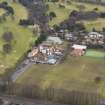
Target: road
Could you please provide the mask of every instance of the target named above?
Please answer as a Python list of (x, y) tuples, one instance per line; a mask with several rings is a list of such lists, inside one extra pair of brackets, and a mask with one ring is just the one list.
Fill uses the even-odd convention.
[(10, 102), (18, 104), (22, 104), (31, 105), (58, 105), (49, 101), (41, 100), (36, 99), (32, 99), (20, 97), (9, 95), (0, 95), (0, 99)]
[(16, 68), (15, 72), (11, 75), (12, 82), (15, 82), (24, 72), (28, 70), (28, 68), (29, 68), (33, 65), (30, 61), (28, 64), (23, 66), (24, 65), (20, 65), (20, 66)]

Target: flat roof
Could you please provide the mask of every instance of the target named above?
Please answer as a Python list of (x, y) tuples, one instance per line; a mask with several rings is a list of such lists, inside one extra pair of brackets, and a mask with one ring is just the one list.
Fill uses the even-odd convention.
[(75, 44), (72, 46), (72, 48), (77, 49), (87, 49), (87, 46), (83, 45), (79, 45)]

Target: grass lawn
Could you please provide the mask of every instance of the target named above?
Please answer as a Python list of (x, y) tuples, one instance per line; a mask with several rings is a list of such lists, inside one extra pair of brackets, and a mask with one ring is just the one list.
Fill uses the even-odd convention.
[(35, 36), (34, 38), (31, 30), (25, 27), (19, 26), (18, 23), (20, 19), (27, 18), (28, 13), (27, 12), (26, 8), (21, 5), (22, 4), (16, 3), (12, 3), (8, 1), (9, 5), (10, 5), (14, 8), (15, 14), (15, 20), (11, 20), (13, 19), (9, 16), (7, 18), (5, 22), (0, 23), (0, 37), (2, 37), (2, 34), (6, 31), (12, 31), (14, 36), (14, 40), (12, 42), (12, 46), (13, 48), (11, 53), (6, 55), (3, 54), (3, 50), (2, 49), (3, 44), (7, 42), (5, 42), (1, 39), (3, 38), (0, 38), (0, 74), (1, 74), (5, 73), (5, 69), (8, 68), (9, 68), (13, 67), (19, 58), (26, 52), (29, 47), (30, 43), (31, 43), (35, 40)]
[[(95, 58), (94, 59), (90, 57), (84, 57), (74, 58), (69, 56), (66, 61), (62, 64), (56, 65), (55, 66), (51, 65), (34, 65), (25, 73), (17, 80), (17, 83), (26, 84), (36, 84), (40, 86), (40, 87), (45, 89), (46, 88), (50, 86), (52, 86), (56, 88), (61, 88), (66, 89), (71, 91), (72, 90), (93, 92), (97, 92), (103, 94), (101, 95), (105, 95), (105, 59), (101, 59)], [(95, 76), (100, 76), (102, 79), (102, 81), (98, 84), (95, 83), (94, 80), (97, 77)]]
[(105, 58), (105, 52), (101, 51), (100, 51), (89, 49), (88, 51), (87, 49), (85, 56), (92, 57), (101, 58)]
[[(49, 3), (49, 11), (54, 11), (56, 13), (57, 17), (53, 19), (53, 20), (49, 22), (49, 25), (52, 26), (55, 24), (58, 24), (68, 18), (69, 15), (72, 10), (79, 10), (78, 5), (84, 5), (85, 7), (84, 11), (91, 11), (95, 8), (98, 8), (98, 11), (96, 12), (104, 12), (105, 11), (105, 7), (103, 6), (98, 5), (94, 4), (82, 3), (76, 2), (72, 2), (72, 4), (70, 5), (66, 5), (65, 8), (59, 8), (59, 5), (57, 3), (53, 3), (49, 2), (48, 5)], [(104, 26), (105, 28), (105, 19), (98, 18), (100, 19), (89, 21), (83, 21), (83, 22), (85, 25), (87, 29), (88, 30), (92, 30), (94, 26), (97, 30), (101, 30)]]
[(0, 9), (0, 16), (5, 13), (5, 10), (4, 9)]

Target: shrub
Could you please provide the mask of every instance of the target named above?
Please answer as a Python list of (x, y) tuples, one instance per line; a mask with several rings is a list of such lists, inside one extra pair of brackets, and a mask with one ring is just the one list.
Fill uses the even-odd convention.
[(13, 33), (11, 32), (5, 32), (2, 36), (3, 40), (5, 40), (7, 42), (11, 42), (13, 39)]
[(95, 83), (100, 83), (101, 81), (101, 77), (97, 76), (95, 79)]
[(3, 51), (6, 53), (10, 53), (12, 49), (12, 48), (11, 44), (4, 44), (3, 47)]
[(51, 18), (55, 18), (56, 17), (56, 13), (54, 12), (50, 12), (49, 15)]

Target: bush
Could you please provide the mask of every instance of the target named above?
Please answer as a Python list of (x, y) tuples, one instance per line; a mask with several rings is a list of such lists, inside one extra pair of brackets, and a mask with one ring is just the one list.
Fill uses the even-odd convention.
[(2, 4), (7, 6), (8, 4), (8, 2), (4, 1), (3, 0)]
[(10, 6), (8, 6), (7, 2), (4, 2), (0, 3), (0, 8), (2, 8), (6, 10), (11, 14), (13, 15), (14, 13), (14, 9)]
[(51, 0), (51, 2), (58, 2), (60, 0)]
[(20, 19), (19, 24), (20, 25), (26, 26), (29, 25), (34, 25), (34, 22), (31, 20)]
[(103, 18), (105, 18), (105, 12), (101, 12), (103, 13), (100, 13), (100, 17)]
[(51, 19), (56, 17), (56, 13), (54, 12), (50, 12), (49, 15), (50, 19)]
[(97, 11), (98, 11), (98, 8), (95, 8), (92, 10)]
[(83, 12), (80, 11), (80, 12), (73, 10), (69, 16), (71, 17), (75, 17), (77, 21), (78, 20), (94, 20), (100, 17), (100, 13), (98, 13), (94, 11), (89, 11), (85, 12), (81, 11)]
[(5, 40), (7, 42), (11, 42), (13, 39), (13, 33), (11, 32), (5, 32), (2, 36), (3, 40)]
[(95, 79), (95, 83), (100, 83), (101, 81), (101, 77), (97, 76)]
[(3, 51), (6, 53), (10, 53), (12, 49), (12, 48), (11, 44), (4, 44), (3, 47)]
[(44, 34), (41, 34), (35, 42), (36, 47), (37, 46), (47, 39), (47, 35), (48, 37), (47, 33), (42, 33)]

